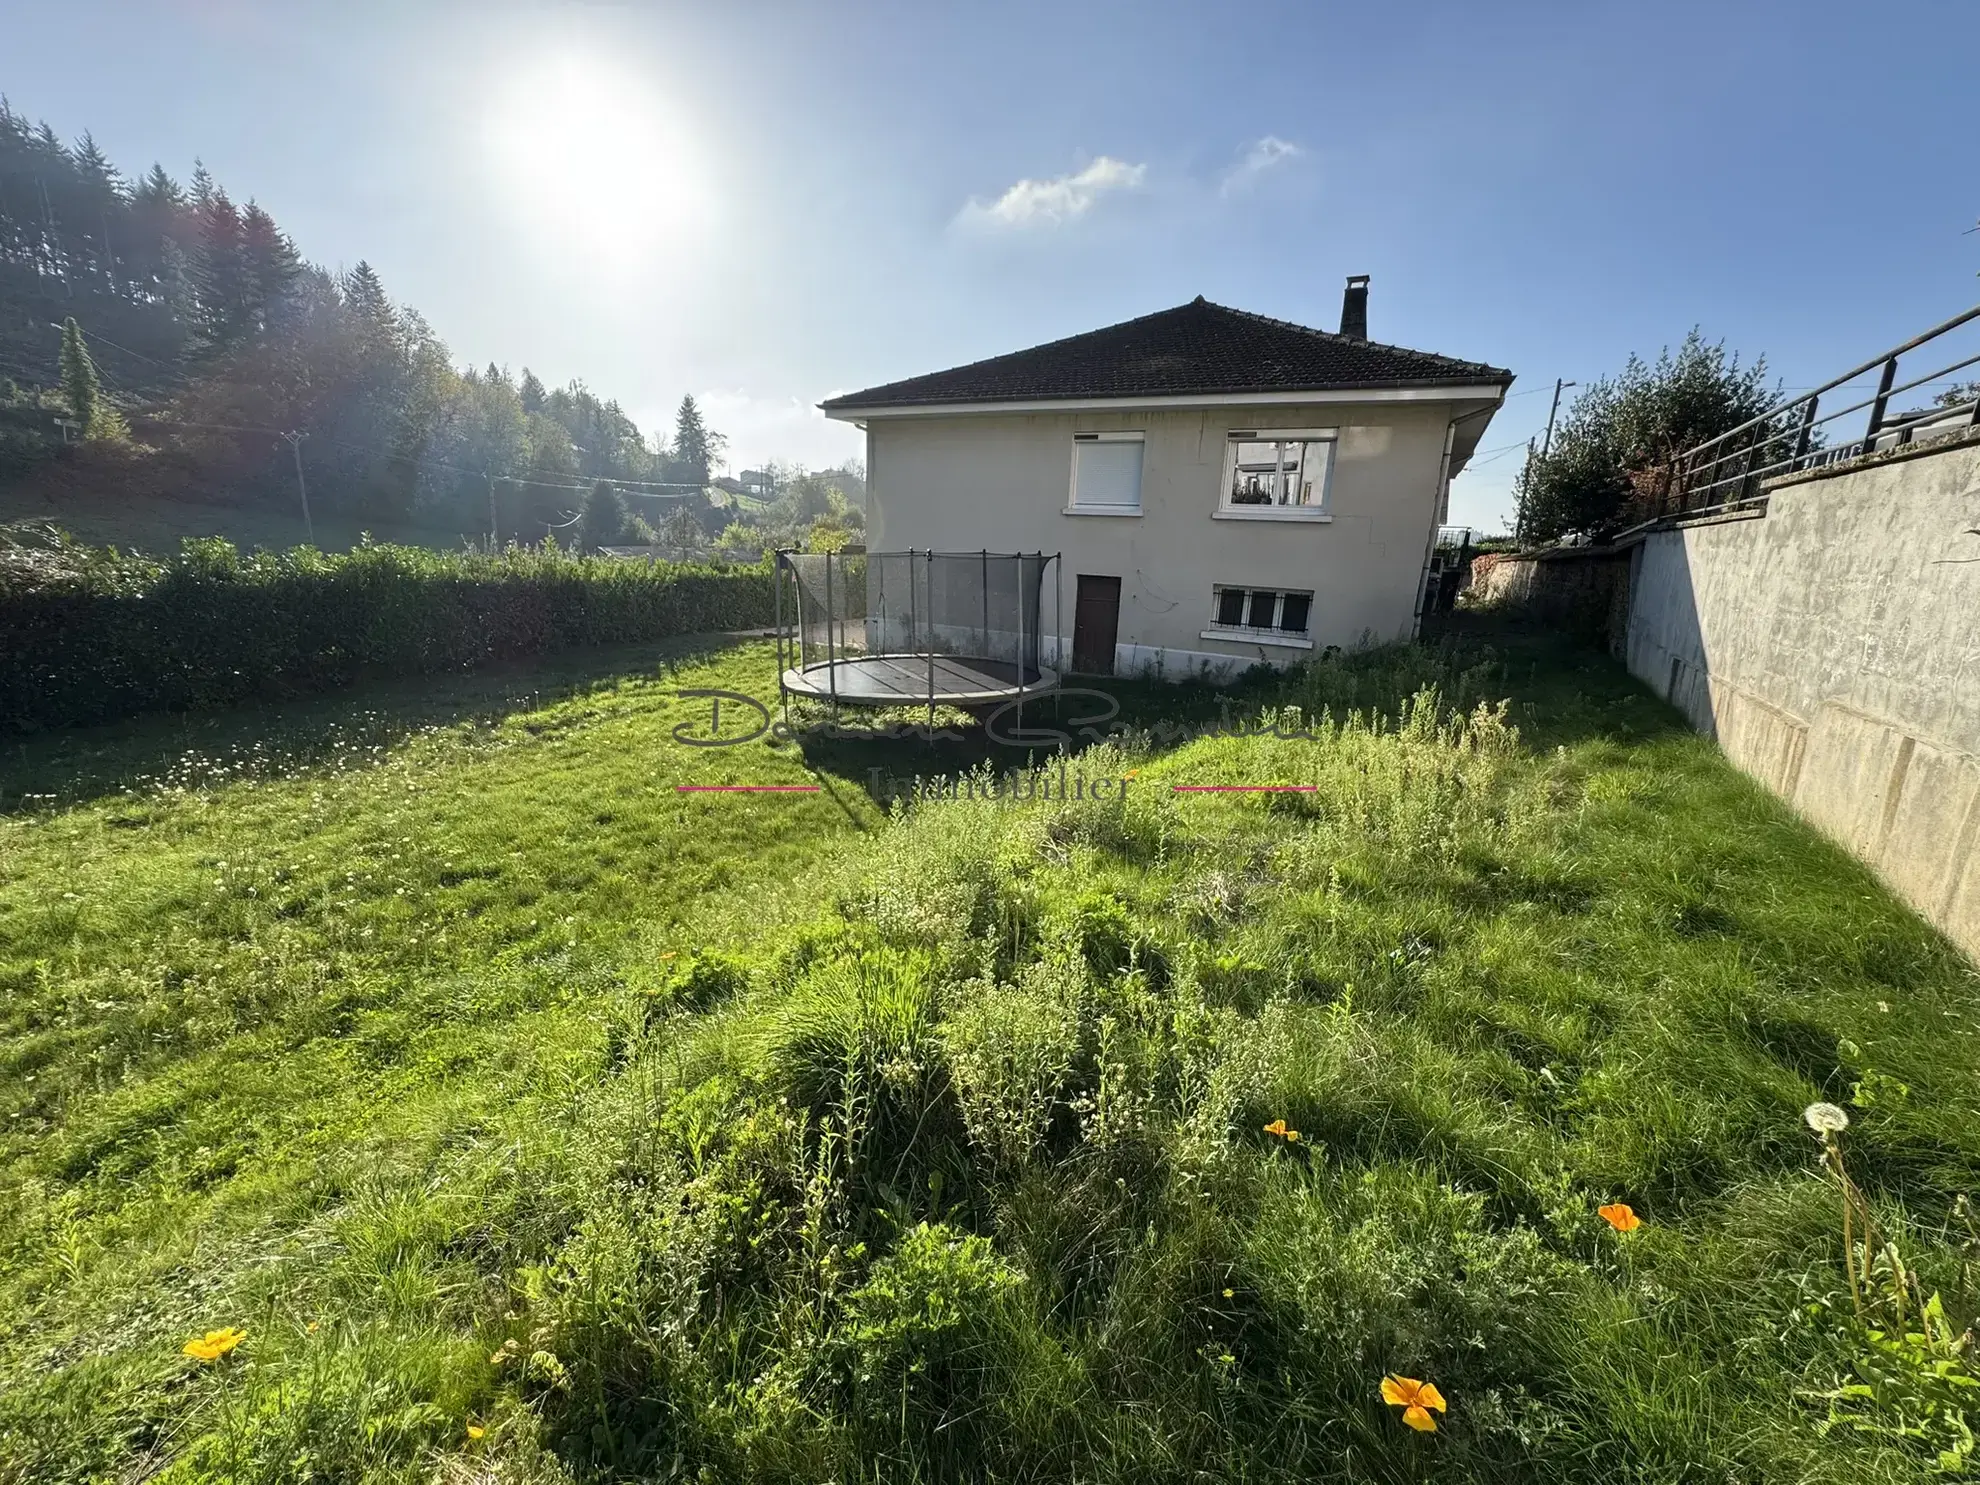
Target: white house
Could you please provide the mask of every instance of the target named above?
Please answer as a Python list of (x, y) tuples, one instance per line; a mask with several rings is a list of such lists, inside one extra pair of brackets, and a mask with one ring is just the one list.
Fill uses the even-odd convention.
[(1410, 638), (1418, 625), (1430, 549), (1447, 510), (1449, 481), (1471, 457), (1514, 376), (1498, 367), (1375, 343), (1366, 338), (1366, 277), (1349, 278), (1339, 332), (1323, 332), (1195, 299), (1182, 306), (993, 359), (831, 398), (821, 409), (866, 431), (868, 548), (1062, 553), (1066, 636), (1047, 636), (1048, 653), (1070, 644), (1073, 671), (1228, 672), (1260, 660), (1288, 664), (1314, 648)]

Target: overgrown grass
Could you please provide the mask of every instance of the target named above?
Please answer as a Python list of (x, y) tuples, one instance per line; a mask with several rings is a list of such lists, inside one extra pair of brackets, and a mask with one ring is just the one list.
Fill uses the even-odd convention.
[[(1832, 1398), (1867, 1352), (1843, 1271), (1838, 1199), (1799, 1112), (1818, 1097), (1850, 1105), (1849, 1168), (1957, 1330), (1973, 1321), (1980, 1240), (1955, 1204), (1980, 1172), (1975, 973), (1952, 949), (1601, 659), (1501, 635), (1330, 661), (1238, 696), (1123, 686), (1132, 732), (1067, 764), (1089, 779), (1132, 777), (1122, 798), (926, 805), (887, 821), (861, 788), (869, 768), (924, 772), (986, 751), (851, 740), (707, 750), (676, 742), (680, 686), (766, 692), (766, 647), (667, 657), (647, 680), (568, 668), (241, 717), (39, 741), (8, 764), (0, 860), (0, 1480), (203, 1479), (1906, 1480), (1927, 1478), (1960, 1425), (1901, 1364), (1867, 1397)], [(1377, 1391), (1386, 1373), (1433, 1379), (1451, 1403), (1435, 1435), (1406, 1430)], [(1179, 724), (1265, 710), (1294, 736), (1179, 738)], [(678, 797), (676, 781), (821, 782), (818, 795)], [(249, 1339), (218, 1363), (181, 1356), (185, 1338), (233, 1324)], [(1312, 794), (1177, 794), (1174, 784), (1315, 783)], [(1644, 1218), (1623, 1237), (1595, 1209), (1617, 1200)]]

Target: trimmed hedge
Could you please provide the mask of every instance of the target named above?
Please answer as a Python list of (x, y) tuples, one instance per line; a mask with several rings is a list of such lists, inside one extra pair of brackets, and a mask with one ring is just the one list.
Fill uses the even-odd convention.
[(656, 565), (575, 556), (549, 548), (513, 548), (493, 555), (368, 544), (341, 556), (306, 548), (244, 556), (223, 539), (185, 542), (178, 557), (163, 560), (73, 544), (0, 550), (0, 727), (21, 730), (98, 723), (150, 711), (212, 709), (254, 698), (330, 690), (365, 676), (431, 674), (574, 648), (769, 625), (774, 619), (771, 569)]

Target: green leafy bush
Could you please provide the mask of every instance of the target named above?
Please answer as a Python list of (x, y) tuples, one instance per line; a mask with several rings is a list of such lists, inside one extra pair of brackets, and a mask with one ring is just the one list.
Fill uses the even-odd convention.
[(767, 625), (775, 614), (770, 570), (625, 563), (576, 557), (549, 546), (478, 555), (369, 544), (342, 556), (305, 548), (247, 555), (218, 538), (186, 542), (176, 557), (164, 560), (56, 541), (43, 547), (0, 550), (0, 722), (21, 729), (91, 724), (151, 711), (223, 707), (261, 696), (316, 692), (344, 686), (363, 676), (432, 674), (569, 649)]
[(875, 1395), (884, 1415), (897, 1407), (905, 1380), (916, 1376), (953, 1385), (953, 1372), (981, 1347), (988, 1312), (996, 1296), (1022, 1282), (1022, 1275), (999, 1256), (989, 1239), (925, 1220), (906, 1232), (892, 1252), (873, 1266), (866, 1282), (847, 1296), (845, 1323), (838, 1339), (847, 1348), (856, 1384)]

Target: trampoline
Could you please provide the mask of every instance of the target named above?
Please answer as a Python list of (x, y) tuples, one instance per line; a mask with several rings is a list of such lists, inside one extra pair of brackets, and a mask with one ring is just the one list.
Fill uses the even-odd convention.
[[(1059, 675), (1041, 657), (1057, 658), (1058, 639), (1043, 640), (1043, 600), (1047, 571), (1057, 577), (1058, 554), (911, 551), (777, 554), (777, 628), (781, 693), (841, 706), (888, 707), (949, 705), (978, 710), (1048, 692), (1059, 685)], [(1060, 633), (1059, 593), (1055, 580), (1051, 632)]]

